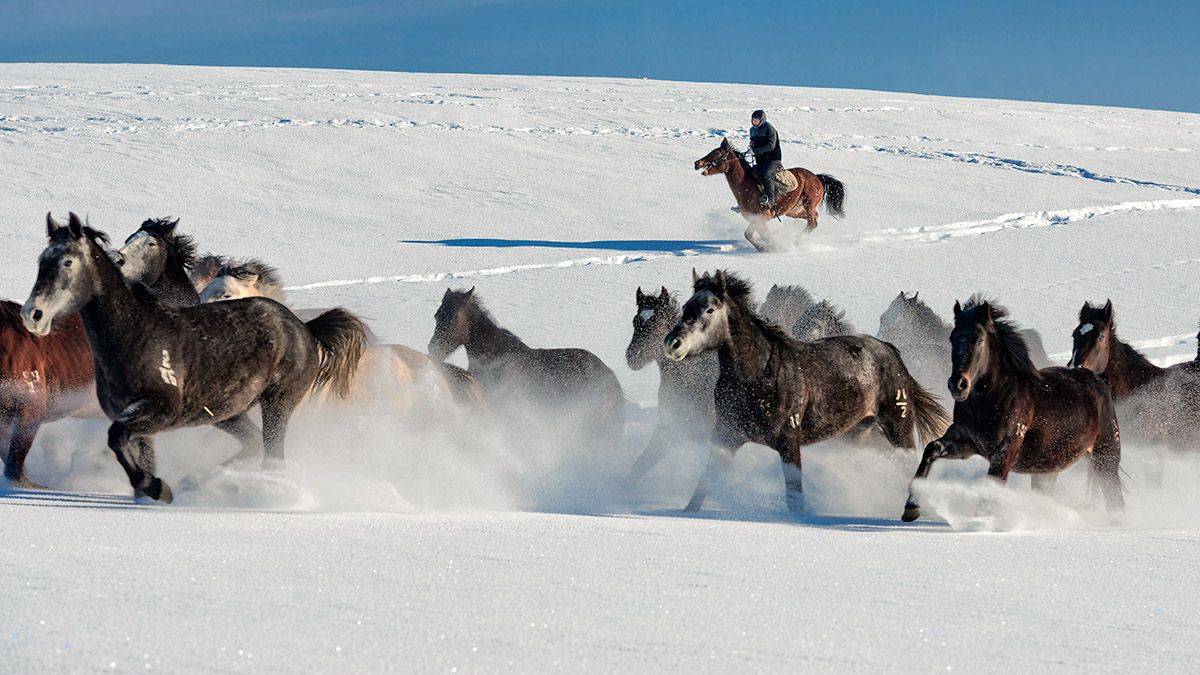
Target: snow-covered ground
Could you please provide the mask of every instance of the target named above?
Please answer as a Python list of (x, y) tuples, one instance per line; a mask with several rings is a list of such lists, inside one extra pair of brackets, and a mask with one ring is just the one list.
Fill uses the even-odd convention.
[[(624, 366), (636, 287), (687, 292), (692, 268), (735, 270), (759, 284), (800, 284), (840, 305), (860, 331), (875, 333), (879, 315), (899, 290), (916, 291), (945, 317), (955, 300), (983, 290), (1043, 335), (1050, 355), (1064, 362), (1082, 301), (1113, 299), (1121, 335), (1164, 365), (1194, 357), (1200, 286), (1200, 115), (839, 90), (618, 80), (213, 68), (0, 64), (1, 296), (23, 301), (34, 281), (47, 211), (87, 213), (92, 224), (121, 240), (148, 217), (174, 215), (205, 251), (261, 257), (281, 269), (294, 307), (343, 305), (365, 317), (383, 339), (424, 349), (444, 289), (474, 286), (497, 319), (532, 345), (588, 347), (615, 369), (630, 401), (625, 443), (604, 457), (506, 447), (470, 422), (442, 431), (367, 410), (301, 410), (291, 423), (287, 470), (267, 475), (216, 468), (235, 448), (222, 433), (204, 429), (164, 433), (157, 442), (160, 471), (178, 496), (173, 507), (137, 506), (96, 421), (67, 420), (44, 427), (29, 460), (29, 474), (54, 490), (0, 494), (1, 672), (719, 671), (784, 669), (808, 672), (1190, 672), (1199, 660), (1200, 459), (1171, 456), (1159, 486), (1145, 474), (1163, 461), (1147, 448), (1125, 447), (1129, 510), (1115, 522), (1088, 499), (1083, 472), (1072, 468), (1054, 499), (1030, 494), (1026, 477), (1001, 490), (982, 481), (981, 462), (944, 462), (925, 492), (925, 517), (912, 526), (898, 522), (916, 454), (882, 454), (833, 442), (806, 451), (804, 471), (811, 515), (793, 519), (784, 508), (778, 458), (762, 447), (746, 446), (704, 512), (680, 513), (704, 465), (702, 447), (674, 452), (630, 494), (620, 483), (654, 427), (657, 372)], [(751, 109), (762, 107), (782, 134), (785, 164), (833, 174), (848, 186), (847, 219), (828, 217), (790, 253), (760, 255), (746, 244), (724, 180), (695, 174), (691, 164), (726, 137), (742, 148)], [(981, 494), (995, 498), (993, 516), (975, 515)]]

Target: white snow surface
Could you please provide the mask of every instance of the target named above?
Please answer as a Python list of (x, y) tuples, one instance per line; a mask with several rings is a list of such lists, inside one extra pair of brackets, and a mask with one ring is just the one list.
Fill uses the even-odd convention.
[[(23, 302), (36, 276), (46, 213), (78, 212), (120, 242), (148, 217), (174, 215), (205, 251), (262, 258), (281, 269), (293, 307), (343, 306), (363, 316), (382, 339), (425, 350), (443, 291), (473, 286), (498, 321), (534, 346), (590, 348), (615, 370), (629, 400), (625, 442), (606, 456), (506, 447), (472, 420), (446, 419), (447, 431), (370, 410), (300, 408), (289, 429), (287, 468), (267, 474), (219, 467), (236, 448), (224, 434), (207, 428), (168, 432), (156, 440), (160, 473), (177, 492), (174, 506), (139, 505), (105, 443), (105, 421), (66, 420), (43, 427), (28, 461), (29, 474), (52, 490), (0, 492), (1, 671), (6, 672), (894, 672), (1193, 672), (1200, 659), (1200, 460), (1125, 444), (1127, 512), (1113, 519), (1091, 499), (1081, 466), (1066, 472), (1054, 497), (1032, 494), (1023, 476), (1002, 487), (985, 481), (983, 461), (941, 462), (923, 489), (924, 517), (912, 526), (898, 521), (918, 456), (825, 444), (805, 450), (806, 516), (788, 515), (777, 455), (747, 445), (699, 515), (681, 513), (706, 461), (703, 447), (675, 450), (632, 492), (621, 481), (650, 436), (656, 413), (657, 368), (633, 372), (623, 362), (638, 288), (688, 293), (692, 270), (726, 268), (754, 280), (761, 298), (772, 283), (799, 284), (847, 309), (847, 319), (869, 334), (899, 290), (916, 291), (941, 314), (979, 290), (1007, 306), (1017, 323), (1040, 330), (1051, 356), (1065, 363), (1081, 303), (1113, 299), (1121, 335), (1163, 365), (1193, 358), (1200, 303), (1200, 115), (859, 91), (631, 80), (115, 65), (3, 64), (0, 68), (1, 296)], [(781, 134), (785, 163), (835, 175), (847, 184), (847, 218), (822, 215), (819, 228), (785, 253), (759, 254), (749, 247), (724, 179), (700, 177), (691, 164), (726, 137), (743, 148), (754, 108), (764, 108)], [(774, 223), (785, 237), (801, 228)]]

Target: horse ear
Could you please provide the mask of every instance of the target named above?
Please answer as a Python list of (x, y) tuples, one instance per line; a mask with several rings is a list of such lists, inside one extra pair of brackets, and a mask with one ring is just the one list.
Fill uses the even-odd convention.
[(69, 215), (69, 219), (68, 226), (73, 236), (78, 239), (83, 238), (83, 223), (75, 213), (71, 212)]
[(58, 222), (53, 219), (52, 215), (49, 211), (46, 216), (47, 234), (48, 237), (52, 236), (61, 226)]
[(956, 300), (954, 307), (954, 315), (957, 320), (962, 314), (961, 304)]
[(639, 285), (636, 292), (636, 299), (639, 304), (643, 303), (646, 296)]
[(443, 299), (444, 300), (448, 298), (452, 295), (452, 291), (448, 286), (444, 294)]
[(915, 292), (911, 299), (914, 301), (917, 301), (919, 296), (919, 291)]
[(466, 294), (468, 299), (469, 299), (473, 298), (475, 290), (475, 286), (472, 286), (467, 292)]
[(726, 148), (730, 147), (730, 144), (727, 138), (723, 137), (721, 145), (722, 147)]
[(1113, 309), (1111, 299), (1108, 299), (1105, 305), (1102, 310), (1102, 315), (1105, 322), (1111, 324), (1113, 319)]
[(178, 218), (173, 221), (164, 222), (163, 230), (164, 236), (170, 237), (174, 232), (179, 222)]
[(698, 274), (696, 268), (693, 267), (692, 271), (692, 275), (693, 283), (699, 282), (702, 277)]
[(670, 301), (670, 293), (666, 287), (662, 286), (661, 288), (660, 299), (663, 303)]
[(724, 270), (718, 269), (716, 273), (715, 280), (721, 290), (725, 290), (727, 286), (727, 281), (726, 276)]

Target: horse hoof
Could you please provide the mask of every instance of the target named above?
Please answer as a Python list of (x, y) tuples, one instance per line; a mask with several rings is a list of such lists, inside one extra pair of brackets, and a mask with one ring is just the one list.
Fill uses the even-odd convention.
[(918, 519), (920, 515), (920, 507), (906, 507), (902, 515), (902, 522), (912, 522)]
[(13, 489), (30, 490), (49, 490), (49, 488), (29, 479), (28, 476), (23, 475), (16, 478), (6, 477), (8, 482)]
[(159, 478), (154, 478), (150, 483), (145, 490), (135, 488), (134, 495), (135, 500), (140, 501), (144, 498), (148, 498), (165, 504), (169, 504), (173, 502), (173, 493), (169, 486)]

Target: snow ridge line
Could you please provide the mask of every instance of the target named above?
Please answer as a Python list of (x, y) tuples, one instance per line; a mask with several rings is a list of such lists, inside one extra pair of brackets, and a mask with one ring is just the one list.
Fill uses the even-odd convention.
[(660, 259), (706, 255), (734, 251), (733, 245), (721, 245), (718, 249), (701, 250), (689, 249), (677, 252), (666, 253), (626, 254), (613, 256), (572, 259), (551, 263), (536, 263), (466, 271), (369, 277), (357, 279), (335, 280), (285, 287), (285, 291), (301, 291), (322, 288), (374, 284), (391, 282), (402, 283), (417, 283), (438, 282), (446, 280), (499, 275), (534, 270), (605, 265), (622, 265)]
[(885, 229), (866, 233), (857, 239), (861, 241), (876, 241), (886, 239), (898, 239), (902, 241), (939, 241), (958, 237), (975, 236), (1012, 229), (1059, 226), (1100, 216), (1129, 211), (1182, 210), (1200, 208), (1200, 198), (1127, 202), (1117, 204), (1050, 211), (1041, 211), (1005, 214), (993, 219), (961, 222), (940, 225)]

